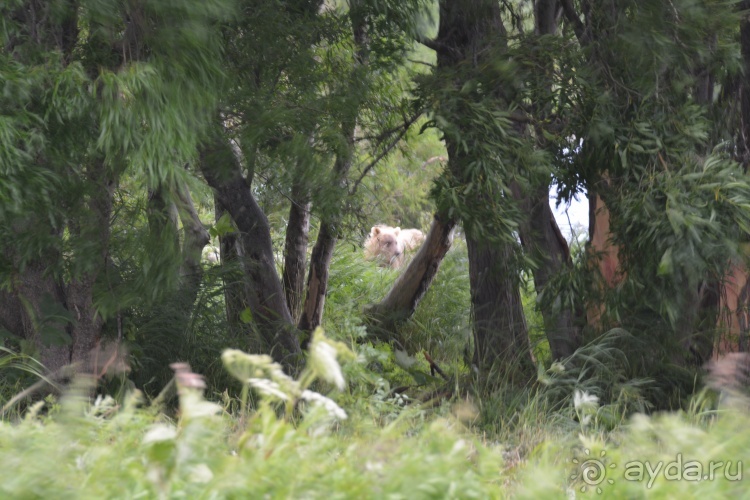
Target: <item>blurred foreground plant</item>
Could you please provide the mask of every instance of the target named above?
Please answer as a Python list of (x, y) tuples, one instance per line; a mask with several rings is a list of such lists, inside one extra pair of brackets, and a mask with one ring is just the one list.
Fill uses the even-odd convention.
[(333, 384), (340, 390), (345, 389), (345, 381), (337, 357), (353, 359), (354, 355), (345, 344), (326, 338), (322, 328), (318, 327), (314, 332), (310, 343), (308, 363), (297, 381), (286, 374), (280, 364), (274, 362), (271, 356), (247, 354), (236, 349), (226, 349), (222, 355), (222, 359), (227, 370), (243, 384), (243, 408), (247, 407), (248, 388), (254, 388), (261, 397), (269, 401), (280, 401), (285, 403), (286, 415), (289, 416), (299, 401), (324, 408), (331, 418), (342, 420), (347, 418), (346, 412), (331, 399), (307, 388), (318, 378)]

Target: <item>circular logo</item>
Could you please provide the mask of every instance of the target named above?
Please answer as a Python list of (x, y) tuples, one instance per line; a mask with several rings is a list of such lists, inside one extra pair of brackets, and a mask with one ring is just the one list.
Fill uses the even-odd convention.
[(598, 458), (591, 457), (591, 453), (589, 449), (583, 449), (586, 457), (578, 458), (574, 458), (570, 461), (576, 466), (575, 470), (570, 477), (571, 481), (576, 482), (580, 481), (584, 483), (579, 490), (584, 493), (590, 488), (594, 488), (599, 495), (603, 492), (601, 485), (606, 481), (607, 484), (614, 484), (614, 479), (607, 478), (607, 469), (614, 469), (617, 465), (613, 463), (607, 463), (605, 450), (602, 450)]

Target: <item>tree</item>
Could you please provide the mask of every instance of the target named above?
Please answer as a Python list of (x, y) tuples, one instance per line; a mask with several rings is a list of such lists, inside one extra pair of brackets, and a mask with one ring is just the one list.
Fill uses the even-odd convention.
[[(750, 222), (747, 211), (750, 189), (746, 176), (746, 90), (739, 69), (747, 62), (746, 23), (737, 9), (715, 1), (539, 0), (534, 2), (438, 1), (436, 32), (425, 29), (427, 2), (358, 0), (347, 5), (307, 0), (215, 3), (147, 1), (118, 4), (69, 0), (50, 3), (18, 0), (3, 6), (2, 103), (8, 117), (0, 125), (0, 242), (0, 321), (18, 344), (37, 351), (52, 370), (83, 359), (105, 332), (131, 341), (137, 358), (164, 365), (158, 345), (182, 346), (211, 334), (196, 332), (200, 308), (209, 296), (227, 312), (213, 323), (223, 332), (225, 315), (234, 342), (248, 342), (294, 369), (308, 333), (323, 322), (332, 257), (339, 241), (356, 236), (375, 222), (367, 213), (404, 214), (404, 220), (432, 223), (426, 242), (381, 301), (367, 309), (369, 331), (390, 341), (425, 296), (460, 225), (467, 242), (474, 341), (474, 363), (487, 375), (494, 369), (523, 384), (535, 376), (519, 290), (520, 276), (532, 274), (552, 360), (570, 359), (582, 342), (583, 311), (586, 301), (607, 313), (587, 331), (612, 323), (640, 332), (635, 337), (658, 347), (635, 352), (633, 366), (642, 373), (690, 366), (710, 357), (720, 280), (739, 258)], [(599, 288), (586, 265), (575, 265), (552, 215), (547, 192), (554, 180), (562, 200), (582, 191), (607, 205), (612, 244), (618, 247), (620, 282), (597, 303)], [(376, 206), (385, 174), (403, 176), (429, 167), (418, 175), (420, 186), (435, 171), (431, 205), (416, 202), (403, 212)], [(221, 266), (207, 266), (199, 257), (211, 234), (220, 238)], [(404, 159), (420, 140), (433, 143), (416, 158)], [(439, 132), (445, 148), (427, 135)], [(148, 338), (157, 329), (165, 341)]]
[(443, 132), (448, 152), (449, 168), (436, 190), (442, 212), (460, 217), (466, 229), (471, 281), (475, 347), (474, 361), (483, 369), (519, 361), (523, 379), (530, 373), (529, 343), (520, 297), (518, 275), (512, 264), (517, 248), (513, 231), (518, 219), (509, 192), (503, 188), (518, 171), (515, 165), (526, 152), (508, 118), (509, 95), (514, 90), (500, 88), (502, 75), (493, 71), (493, 63), (503, 60), (507, 50), (507, 33), (503, 24), (500, 7), (497, 3), (483, 0), (460, 2), (440, 2), (440, 26), (436, 40), (427, 43), (437, 51), (439, 77), (436, 85), (441, 96), (440, 105), (435, 111), (435, 121)]
[[(738, 245), (747, 229), (747, 179), (737, 165), (717, 142), (727, 137), (714, 111), (726, 97), (716, 96), (711, 87), (717, 76), (734, 74), (732, 28), (738, 24), (732, 8), (712, 2), (643, 2), (613, 1), (596, 8), (583, 1), (583, 20), (572, 3), (565, 3), (565, 15), (574, 31), (588, 66), (577, 74), (582, 104), (573, 108), (580, 120), (574, 133), (583, 143), (572, 159), (569, 177), (577, 176), (585, 186), (591, 199), (602, 199), (608, 210), (611, 242), (618, 248), (621, 281), (606, 299), (608, 317), (629, 328), (652, 347), (632, 357), (633, 366), (645, 373), (659, 373), (660, 382), (674, 386), (678, 376), (670, 367), (686, 368), (704, 363), (711, 355), (715, 325), (701, 317), (701, 308), (710, 304), (711, 284), (719, 282), (739, 255)], [(688, 373), (684, 379), (686, 387), (693, 377)]]
[[(37, 347), (43, 361), (52, 371), (68, 363), (83, 361), (100, 336), (107, 313), (95, 291), (111, 265), (109, 241), (114, 189), (125, 170), (130, 168), (146, 173), (147, 184), (178, 186), (186, 159), (193, 155), (219, 75), (213, 25), (228, 5), (191, 2), (175, 5), (158, 2), (116, 5), (82, 1), (40, 2), (31, 0), (6, 3), (3, 7), (3, 49), (0, 56), (5, 88), (3, 108), (9, 111), (3, 126), (2, 196), (5, 201), (1, 213), (3, 289), (0, 304), (4, 329)], [(176, 187), (182, 215), (190, 212), (184, 190)], [(185, 253), (187, 267), (195, 256), (191, 243)], [(194, 47), (190, 52), (175, 50), (187, 46)]]
[[(358, 181), (349, 189), (351, 177), (364, 175), (398, 143), (416, 118), (404, 115), (409, 103), (400, 92), (392, 92), (400, 83), (394, 75), (405, 55), (420, 3), (413, 2), (373, 5), (368, 2), (353, 2), (348, 9), (326, 8), (315, 2), (291, 3), (279, 11), (274, 2), (265, 2), (226, 29), (227, 70), (235, 81), (250, 81), (250, 85), (234, 89), (224, 100), (221, 111), (227, 136), (233, 140), (246, 164), (245, 182), (251, 186), (254, 178), (262, 177), (261, 189), (280, 188), (290, 200), (289, 222), (286, 226), (283, 280), (285, 303), (291, 315), (282, 313), (278, 291), (271, 277), (261, 281), (246, 272), (246, 288), (257, 296), (247, 302), (255, 317), (260, 313), (253, 307), (264, 297), (275, 297), (274, 317), (288, 324), (299, 313), (299, 329), (308, 333), (321, 323), (327, 289), (328, 273), (336, 241), (346, 226), (347, 204), (352, 204)], [(302, 281), (310, 222), (313, 215), (320, 218), (316, 242), (313, 247), (303, 302)], [(371, 149), (374, 159), (360, 172), (354, 172), (355, 160)], [(239, 200), (234, 209), (221, 202), (238, 223), (239, 211), (253, 203)], [(264, 266), (272, 265), (270, 238), (264, 235)], [(212, 166), (203, 172), (214, 188), (218, 187), (212, 178)], [(246, 256), (253, 252), (248, 239), (242, 251)], [(254, 207), (249, 211), (256, 214), (254, 225), (263, 215)], [(363, 138), (355, 137), (355, 130), (361, 131)]]
[[(557, 296), (553, 286), (547, 291), (547, 284), (570, 267), (571, 261), (567, 245), (558, 228), (549, 205), (548, 192), (552, 177), (549, 158), (528, 155), (534, 148), (557, 155), (561, 148), (559, 142), (544, 140), (545, 135), (557, 133), (553, 112), (562, 92), (552, 87), (554, 50), (543, 42), (557, 32), (560, 10), (558, 2), (538, 2), (533, 14), (536, 30), (530, 35), (524, 35), (522, 19), (509, 4), (499, 5), (471, 2), (455, 11), (445, 7), (440, 12), (442, 37), (424, 42), (439, 53), (436, 81), (452, 81), (460, 91), (456, 96), (427, 92), (426, 102), (440, 102), (442, 109), (437, 109), (435, 123), (446, 133), (447, 146), (454, 145), (451, 177), (443, 179), (447, 186), (464, 176), (463, 189), (452, 195), (456, 204), (471, 203), (463, 200), (478, 200), (482, 206), (499, 197), (514, 198), (515, 204), (506, 199), (498, 210), (487, 210), (486, 206), (462, 207), (464, 223), (485, 219), (504, 218), (507, 226), (499, 229), (500, 238), (513, 247), (516, 233), (520, 235), (526, 257), (534, 262), (532, 269), (538, 294), (545, 297), (541, 304), (553, 358), (569, 357), (581, 341), (572, 306), (555, 307)], [(489, 287), (509, 291), (511, 298), (500, 299), (504, 292), (478, 292), (492, 275), (506, 275), (512, 282), (519, 273), (518, 248), (510, 252), (501, 250), (498, 256), (482, 258), (496, 262), (487, 269), (499, 266), (497, 272), (478, 271), (474, 273), (478, 314), (482, 316), (482, 310), (493, 311), (488, 318), (479, 318), (477, 325), (497, 323), (497, 315), (508, 315), (510, 324), (519, 330), (518, 338), (525, 338), (520, 311), (516, 306), (506, 306), (504, 302), (516, 303), (518, 283), (496, 284)], [(383, 302), (370, 309), (384, 329), (393, 323), (385, 318), (403, 319), (412, 313), (432, 274), (421, 270), (435, 269), (447, 248), (440, 252), (420, 253)], [(471, 171), (480, 162), (499, 163), (500, 173), (483, 171), (465, 176), (461, 170)], [(472, 92), (475, 102), (458, 106), (446, 117), (444, 102), (457, 102)], [(500, 187), (488, 195), (478, 194), (489, 177), (499, 179)], [(461, 150), (480, 151), (476, 158), (464, 160), (469, 167), (456, 167)], [(508, 45), (509, 29), (523, 35), (521, 48)], [(472, 11), (482, 9), (481, 18), (492, 25), (488, 27), (472, 25)], [(436, 216), (437, 220), (456, 220), (447, 211)], [(506, 27), (503, 12), (516, 22), (510, 28)], [(534, 105), (530, 110), (522, 105), (523, 99), (533, 99)], [(470, 252), (479, 242), (469, 234)], [(519, 67), (508, 61), (529, 59)], [(485, 89), (504, 88), (492, 96)], [(487, 264), (476, 264), (474, 269), (487, 268)], [(474, 251), (472, 260), (480, 259), (480, 253)], [(513, 70), (523, 77), (508, 77)], [(509, 115), (503, 114), (517, 107), (521, 108)], [(536, 71), (540, 65), (546, 68), (545, 73)], [(491, 239), (491, 231), (480, 239)], [(463, 60), (455, 54), (468, 53)], [(489, 132), (481, 135), (471, 129)], [(456, 42), (467, 46), (456, 48)], [(518, 206), (525, 215), (517, 213)], [(523, 78), (525, 87), (519, 84)]]

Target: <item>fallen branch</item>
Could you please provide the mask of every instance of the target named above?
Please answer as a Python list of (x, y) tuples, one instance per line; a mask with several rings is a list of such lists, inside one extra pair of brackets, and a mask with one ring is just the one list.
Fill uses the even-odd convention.
[(445, 380), (448, 381), (449, 377), (445, 373), (430, 356), (427, 351), (423, 351), (424, 356), (430, 365), (431, 375), (434, 376), (436, 372)]

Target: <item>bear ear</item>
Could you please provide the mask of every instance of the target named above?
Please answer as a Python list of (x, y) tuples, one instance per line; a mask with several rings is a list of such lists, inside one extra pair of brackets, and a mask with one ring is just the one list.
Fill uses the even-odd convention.
[(401, 229), (400, 227), (396, 227), (394, 230), (395, 235), (398, 235), (400, 233)]
[(372, 236), (376, 236), (380, 234), (381, 230), (380, 227), (379, 227), (376, 226), (372, 228), (371, 233)]

